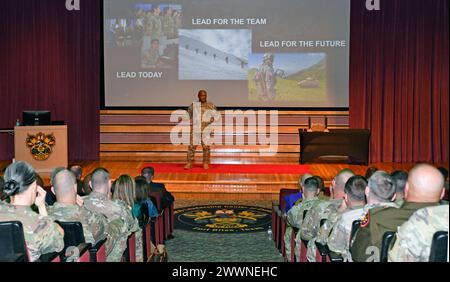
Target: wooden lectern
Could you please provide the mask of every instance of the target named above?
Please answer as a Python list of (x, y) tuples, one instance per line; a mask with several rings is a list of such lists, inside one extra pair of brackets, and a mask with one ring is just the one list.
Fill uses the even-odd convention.
[(68, 150), (67, 129), (67, 125), (62, 125), (60, 126), (17, 126), (14, 131), (15, 137), (15, 161), (24, 161), (30, 164), (39, 174), (49, 174), (53, 168), (60, 167), (68, 167)]

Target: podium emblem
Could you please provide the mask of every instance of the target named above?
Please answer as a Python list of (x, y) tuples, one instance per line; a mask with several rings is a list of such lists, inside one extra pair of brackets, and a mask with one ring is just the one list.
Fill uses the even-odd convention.
[(44, 161), (48, 159), (52, 153), (52, 149), (56, 142), (55, 136), (53, 134), (45, 134), (41, 132), (33, 136), (29, 134), (26, 140), (26, 144), (30, 151), (34, 159), (38, 161)]

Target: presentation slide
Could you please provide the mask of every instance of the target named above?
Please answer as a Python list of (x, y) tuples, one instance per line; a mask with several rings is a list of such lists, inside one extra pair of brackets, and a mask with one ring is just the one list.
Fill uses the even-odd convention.
[(196, 99), (198, 90), (205, 89), (208, 93), (208, 99), (219, 107), (278, 108), (348, 108), (350, 0), (184, 0), (172, 1), (104, 0), (104, 59), (105, 107), (186, 107)]

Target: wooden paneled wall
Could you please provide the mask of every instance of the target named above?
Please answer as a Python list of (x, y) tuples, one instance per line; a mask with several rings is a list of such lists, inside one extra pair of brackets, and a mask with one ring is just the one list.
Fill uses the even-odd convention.
[[(187, 145), (171, 145), (170, 132), (178, 122), (171, 122), (172, 111), (162, 110), (143, 110), (139, 111), (131, 110), (102, 110), (100, 120), (100, 156), (102, 160), (141, 160), (157, 162), (185, 162)], [(258, 133), (258, 128), (246, 120), (242, 127), (235, 126), (233, 132), (226, 132), (223, 126), (222, 138), (233, 136), (233, 141), (237, 138), (244, 138), (244, 145), (218, 145), (212, 147), (213, 162), (228, 163), (275, 163), (284, 162), (288, 163), (297, 162), (299, 157), (299, 142), (298, 129), (307, 128), (310, 116), (313, 122), (324, 120), (324, 117), (328, 117), (328, 125), (330, 129), (343, 128), (348, 128), (349, 120), (348, 111), (278, 111), (278, 147), (275, 155), (260, 155), (260, 149), (269, 147), (260, 145), (248, 145), (248, 138)], [(201, 159), (201, 149), (199, 145), (197, 157)], [(233, 125), (242, 125), (242, 122), (235, 121)], [(267, 135), (270, 128), (267, 126)], [(222, 117), (225, 111), (221, 111)], [(224, 127), (226, 125), (223, 117)], [(268, 116), (267, 125), (269, 120)]]

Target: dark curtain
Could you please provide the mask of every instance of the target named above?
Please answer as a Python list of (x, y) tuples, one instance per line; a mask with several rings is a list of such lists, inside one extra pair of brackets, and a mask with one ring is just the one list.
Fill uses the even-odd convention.
[(448, 163), (449, 143), (449, 125), (448, 112), (449, 86), (448, 82), (449, 74), (449, 0), (381, 0), (381, 11), (366, 11), (365, 0), (352, 0), (351, 13), (350, 92), (350, 127), (355, 128), (369, 128), (372, 132), (372, 138), (370, 154), (371, 162), (419, 162)]
[[(63, 120), (68, 124), (69, 160), (96, 160), (99, 155), (99, 114), (100, 80), (100, 0), (81, 0), (81, 11), (68, 12), (65, 7), (65, 0), (1, 0), (0, 5), (0, 93), (1, 97), (0, 116), (0, 128), (13, 128), (17, 118), (21, 118), (22, 110), (51, 110), (53, 120)], [(0, 133), (0, 160), (10, 160), (14, 155), (13, 137)]]

